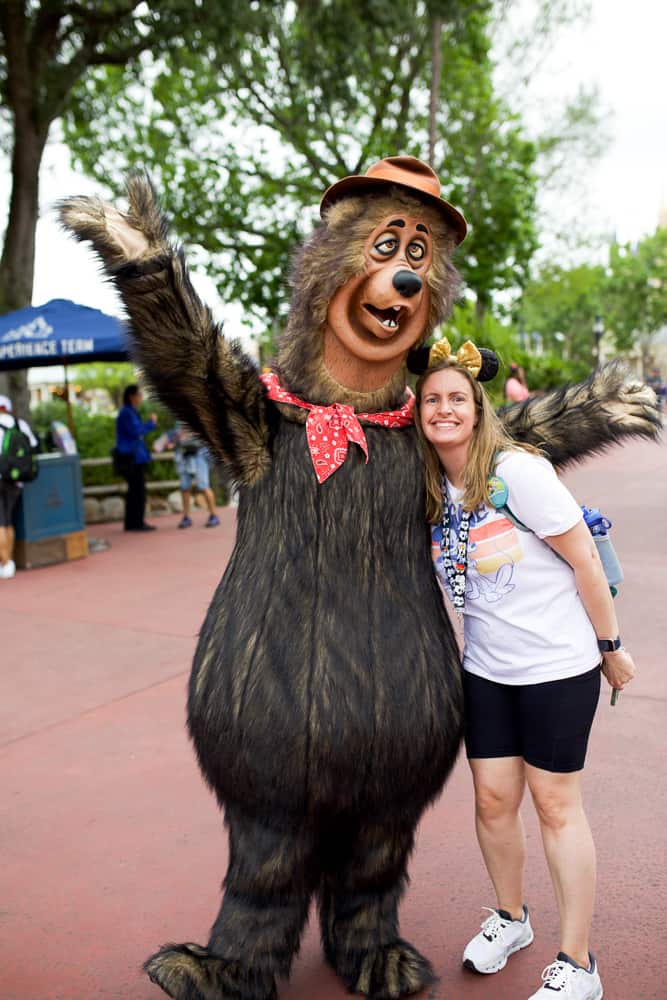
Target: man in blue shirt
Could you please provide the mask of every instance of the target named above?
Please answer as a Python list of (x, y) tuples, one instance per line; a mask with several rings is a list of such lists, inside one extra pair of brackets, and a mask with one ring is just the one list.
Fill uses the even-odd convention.
[(145, 435), (156, 427), (157, 419), (156, 414), (151, 414), (150, 419), (144, 423), (138, 411), (143, 399), (143, 393), (137, 384), (126, 386), (123, 395), (123, 407), (119, 410), (116, 421), (116, 448), (121, 464), (121, 471), (128, 484), (126, 498), (124, 527), (126, 531), (147, 531), (154, 530), (155, 526), (146, 523), (144, 519), (146, 502), (145, 469), (150, 460), (150, 454), (143, 439)]

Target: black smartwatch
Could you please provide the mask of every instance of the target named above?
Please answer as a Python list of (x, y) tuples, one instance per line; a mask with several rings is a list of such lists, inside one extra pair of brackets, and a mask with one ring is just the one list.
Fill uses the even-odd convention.
[(619, 635), (614, 639), (598, 639), (597, 641), (599, 652), (605, 653), (617, 651), (621, 646), (621, 640)]

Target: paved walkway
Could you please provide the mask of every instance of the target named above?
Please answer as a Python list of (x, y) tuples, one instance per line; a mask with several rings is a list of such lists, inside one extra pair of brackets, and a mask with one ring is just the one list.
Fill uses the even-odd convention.
[[(175, 517), (161, 519), (155, 534), (126, 536), (115, 524), (91, 531), (112, 541), (111, 549), (80, 562), (23, 573), (0, 589), (0, 1000), (157, 1000), (162, 995), (140, 972), (141, 961), (164, 941), (204, 940), (217, 909), (227, 853), (221, 818), (198, 773), (184, 730), (185, 684), (198, 626), (234, 542), (234, 511), (226, 509), (219, 529), (178, 531)], [(638, 679), (613, 710), (604, 691), (590, 747), (585, 793), (599, 851), (599, 897), (593, 936), (609, 1000), (665, 1000), (664, 922), (667, 791), (664, 783), (667, 621), (665, 577), (667, 498), (667, 447), (639, 443), (620, 448), (570, 473), (567, 481), (583, 501), (599, 504), (612, 519), (627, 578), (618, 601), (624, 636), (641, 669)], [(536, 943), (493, 979), (472, 976), (459, 967), (461, 949), (477, 925), (480, 907), (493, 901), (474, 839), (470, 783), (465, 762), (460, 762), (442, 798), (423, 820), (411, 869), (412, 884), (402, 909), (402, 932), (429, 955), (442, 979), (428, 1000), (522, 1000), (532, 993), (557, 947), (557, 917), (532, 808), (526, 803), (529, 865), (527, 888), (536, 934)], [(280, 988), (281, 1000), (341, 1000), (347, 994), (322, 961), (315, 922), (311, 920), (290, 985)]]

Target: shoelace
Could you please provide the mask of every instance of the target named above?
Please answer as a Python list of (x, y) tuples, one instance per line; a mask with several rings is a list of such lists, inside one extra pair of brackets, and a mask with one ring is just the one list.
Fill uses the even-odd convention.
[(542, 979), (549, 988), (555, 991), (565, 990), (564, 996), (571, 994), (571, 974), (575, 971), (574, 967), (563, 961), (557, 960), (544, 969), (542, 975)]
[(485, 918), (481, 925), (482, 932), (489, 940), (503, 939), (506, 924), (496, 910), (486, 907), (481, 908), (491, 913), (489, 917)]

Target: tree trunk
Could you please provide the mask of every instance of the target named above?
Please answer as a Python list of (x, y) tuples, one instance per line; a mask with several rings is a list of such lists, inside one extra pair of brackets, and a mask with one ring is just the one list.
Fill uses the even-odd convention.
[[(0, 313), (4, 314), (31, 305), (35, 257), (35, 236), (39, 206), (39, 170), (48, 132), (38, 132), (30, 114), (24, 111), (16, 114), (15, 139), (12, 160), (12, 184), (8, 222), (0, 265)], [(29, 412), (29, 393), (27, 387), (27, 371), (21, 370), (7, 373), (0, 372), (0, 391), (5, 392), (12, 398), (17, 415), (27, 416)]]
[(429, 162), (432, 166), (435, 161), (435, 145), (437, 137), (437, 122), (440, 105), (440, 89), (442, 69), (442, 31), (443, 23), (442, 19), (435, 17), (432, 22), (431, 84), (430, 95), (429, 130)]
[(487, 303), (479, 294), (475, 301), (475, 317), (476, 323), (480, 326), (483, 324), (487, 310)]

